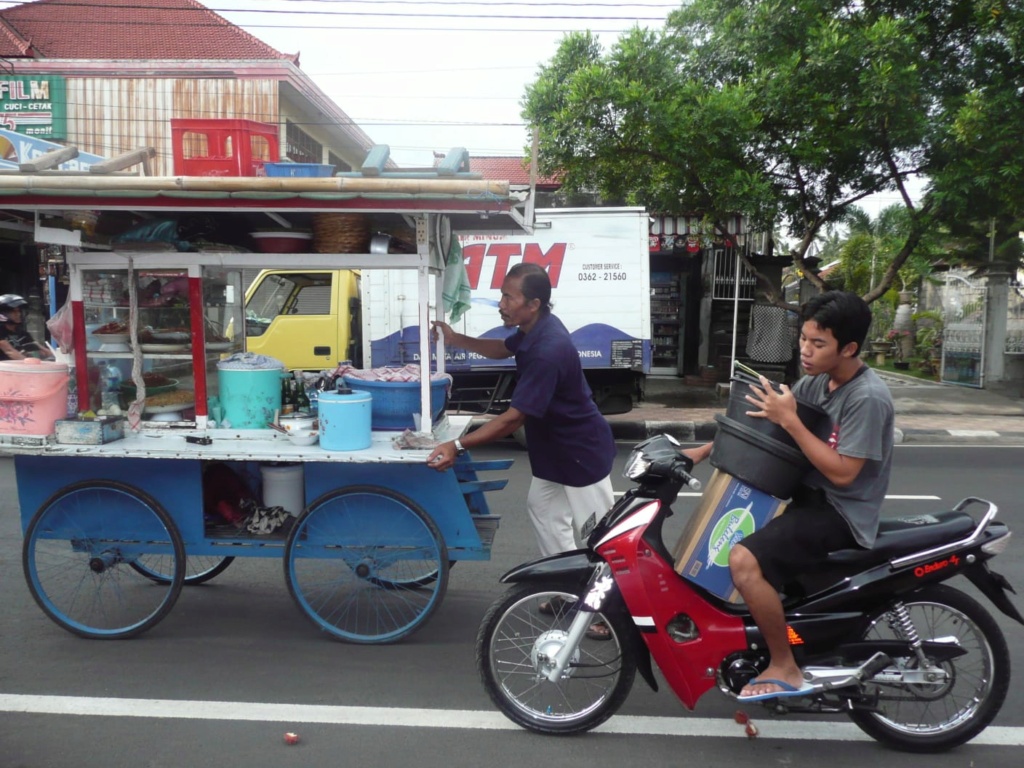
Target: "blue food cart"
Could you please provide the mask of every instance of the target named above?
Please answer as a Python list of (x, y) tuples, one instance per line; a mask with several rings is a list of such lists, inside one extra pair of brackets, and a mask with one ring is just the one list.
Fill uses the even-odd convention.
[[(99, 405), (97, 367), (118, 366), (130, 391), (126, 420), (73, 421), (75, 435), (18, 433), (0, 435), (3, 450), (14, 454), (24, 536), (23, 561), (27, 586), (42, 610), (58, 625), (78, 635), (93, 638), (130, 638), (154, 626), (172, 609), (184, 586), (212, 579), (239, 557), (281, 557), (289, 593), (313, 624), (336, 639), (358, 643), (389, 643), (408, 636), (428, 620), (444, 599), (450, 566), (460, 560), (487, 560), (498, 523), (484, 495), (505, 486), (506, 461), (479, 461), (466, 454), (451, 471), (437, 472), (424, 463), (430, 448), (401, 447), (394, 431), (373, 431), (368, 449), (338, 451), (293, 443), (287, 435), (264, 425), (240, 427), (213, 420), (217, 361), (245, 346), (242, 286), (246, 271), (286, 266), (322, 270), (410, 269), (418, 272), (418, 326), (427, 328), (441, 296), (446, 263), (452, 230), (487, 225), (515, 229), (528, 226), (529, 212), (509, 194), (508, 183), (469, 178), (250, 178), (51, 176), (43, 186), (31, 174), (0, 177), (4, 210), (33, 224), (37, 243), (64, 243), (77, 232), (54, 228), (50, 216), (86, 209), (100, 219), (189, 221), (200, 215), (226, 231), (262, 217), (287, 225), (311, 219), (369, 218), (372, 227), (407, 231), (412, 252), (342, 252), (326, 238), (307, 253), (258, 253), (207, 243), (183, 251), (116, 237), (101, 242), (90, 233), (77, 233), (80, 245), (64, 248), (74, 330), (73, 379), (82, 411)], [(271, 533), (256, 533), (211, 517), (209, 499), (214, 465), (250, 481), (257, 497), (262, 468), (288, 466), (301, 487), (302, 509)], [(443, 414), (432, 420), (429, 382), (424, 375), (419, 388), (420, 433), (441, 442), (461, 436), (470, 427), (471, 415)], [(421, 333), (417, 357), (443, 369), (443, 346)], [(93, 334), (103, 329), (127, 329), (127, 339), (109, 335), (98, 344)]]

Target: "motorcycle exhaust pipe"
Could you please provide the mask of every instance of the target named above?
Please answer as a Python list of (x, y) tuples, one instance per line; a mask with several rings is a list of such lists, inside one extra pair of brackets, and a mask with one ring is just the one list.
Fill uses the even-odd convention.
[[(811, 677), (810, 681), (818, 691), (823, 692), (859, 685), (895, 663), (888, 655), (882, 652), (877, 652), (860, 666), (850, 670), (838, 669), (823, 669), (816, 673), (809, 671)], [(832, 675), (840, 675), (834, 679), (830, 679)]]

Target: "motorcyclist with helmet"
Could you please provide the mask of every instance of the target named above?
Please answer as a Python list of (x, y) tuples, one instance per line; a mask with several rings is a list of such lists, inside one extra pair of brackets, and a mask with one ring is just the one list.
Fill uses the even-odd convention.
[(37, 343), (25, 326), (25, 308), (28, 303), (22, 296), (8, 293), (0, 296), (0, 359), (19, 360), (28, 357), (36, 357), (51, 360), (55, 358), (53, 351), (45, 344)]

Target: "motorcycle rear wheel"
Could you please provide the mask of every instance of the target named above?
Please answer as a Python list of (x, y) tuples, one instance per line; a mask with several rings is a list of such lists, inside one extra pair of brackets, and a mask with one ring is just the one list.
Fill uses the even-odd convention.
[[(864, 693), (879, 694), (878, 711), (854, 710), (848, 714), (855, 724), (876, 740), (901, 750), (918, 753), (940, 752), (961, 745), (978, 735), (995, 717), (1003, 704), (1009, 687), (1010, 659), (1004, 636), (993, 618), (977, 601), (958, 590), (942, 585), (923, 588), (903, 601), (922, 641), (954, 638), (966, 653), (938, 664), (948, 677), (942, 686), (865, 683)], [(884, 611), (875, 615), (864, 639), (907, 639), (891, 627)], [(899, 668), (917, 669), (917, 658), (912, 656), (894, 659)]]
[[(594, 614), (594, 621), (605, 620), (610, 630), (610, 638), (598, 641), (585, 636), (559, 682), (554, 684), (539, 676), (537, 658), (540, 653), (551, 655), (560, 647), (576, 613), (572, 608), (576, 595), (574, 586), (529, 584), (513, 587), (486, 612), (477, 636), (477, 663), (484, 687), (494, 703), (510, 720), (531, 731), (548, 734), (573, 734), (591, 730), (607, 720), (619, 709), (631, 690), (636, 671), (636, 659), (625, 618), (617, 614)], [(540, 606), (545, 603), (556, 606), (552, 614), (543, 613)], [(563, 609), (557, 607), (559, 597), (569, 601)]]

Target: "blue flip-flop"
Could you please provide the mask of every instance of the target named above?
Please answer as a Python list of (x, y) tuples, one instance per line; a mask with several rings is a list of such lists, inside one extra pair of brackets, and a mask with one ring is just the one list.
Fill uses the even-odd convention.
[(815, 686), (805, 680), (799, 688), (793, 686), (781, 680), (770, 678), (764, 678), (762, 679), (754, 679), (748, 682), (748, 685), (769, 684), (778, 686), (781, 690), (761, 694), (757, 694), (745, 696), (741, 695), (737, 697), (739, 701), (749, 702), (753, 702), (778, 698), (807, 696), (815, 691)]

